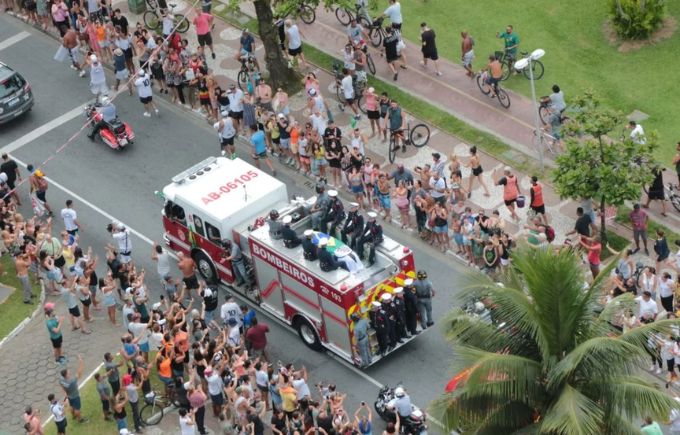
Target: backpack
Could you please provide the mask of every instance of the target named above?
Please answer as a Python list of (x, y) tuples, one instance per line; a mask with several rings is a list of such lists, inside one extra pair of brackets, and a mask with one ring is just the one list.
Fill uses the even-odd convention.
[(555, 240), (555, 232), (554, 228), (548, 225), (549, 226), (546, 226), (545, 232), (547, 240), (549, 243)]

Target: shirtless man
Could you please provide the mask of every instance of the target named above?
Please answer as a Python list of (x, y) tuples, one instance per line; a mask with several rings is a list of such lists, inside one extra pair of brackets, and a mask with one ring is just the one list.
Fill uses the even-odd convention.
[(466, 71), (466, 75), (472, 78), (474, 75), (472, 68), (472, 62), (474, 58), (474, 52), (473, 47), (474, 43), (472, 39), (466, 30), (460, 33), (462, 38), (461, 44), (462, 62), (464, 67)]
[(63, 37), (62, 42), (63, 47), (68, 50), (69, 57), (72, 63), (71, 67), (77, 71), (79, 71), (79, 77), (84, 77), (86, 73), (84, 69), (83, 70), (79, 61), (79, 55), (78, 46), (79, 46), (78, 39), (78, 35), (76, 31), (71, 28), (66, 31)]
[(198, 291), (199, 287), (199, 283), (195, 271), (196, 271), (196, 267), (195, 263), (192, 258), (186, 256), (181, 252), (177, 254), (179, 260), (177, 265), (181, 272), (183, 277), (183, 281), (188, 291), (194, 290)]
[(17, 276), (22, 285), (23, 293), (23, 302), (26, 304), (32, 304), (32, 300), (35, 296), (32, 291), (32, 288), (29, 279), (28, 271), (31, 264), (31, 261), (27, 253), (23, 252), (23, 253), (17, 256), (15, 260), (15, 264)]
[(257, 103), (261, 106), (270, 111), (272, 110), (272, 91), (271, 87), (267, 84), (263, 78), (261, 78), (258, 85), (255, 90), (255, 95)]

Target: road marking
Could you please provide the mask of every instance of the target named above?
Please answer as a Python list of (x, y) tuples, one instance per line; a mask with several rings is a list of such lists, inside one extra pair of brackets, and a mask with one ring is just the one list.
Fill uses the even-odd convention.
[(1, 153), (11, 153), (25, 145), (30, 143), (45, 134), (71, 120), (77, 116), (83, 113), (83, 106), (81, 105), (71, 110), (33, 130), (29, 133), (10, 143), (0, 149)]
[(30, 33), (26, 31), (22, 31), (17, 34), (4, 40), (4, 41), (0, 42), (0, 51), (1, 51), (13, 45), (30, 36)]

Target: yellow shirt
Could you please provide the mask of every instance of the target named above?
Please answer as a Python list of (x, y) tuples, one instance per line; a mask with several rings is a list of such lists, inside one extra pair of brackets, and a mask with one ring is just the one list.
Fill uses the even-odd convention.
[(291, 386), (285, 386), (279, 388), (279, 392), (281, 396), (282, 400), (282, 409), (286, 412), (292, 412), (296, 410), (296, 400), (297, 394), (295, 388)]

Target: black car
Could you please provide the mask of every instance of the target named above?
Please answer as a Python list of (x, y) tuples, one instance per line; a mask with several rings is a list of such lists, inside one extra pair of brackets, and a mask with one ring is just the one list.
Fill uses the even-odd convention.
[(0, 124), (3, 124), (29, 111), (32, 107), (34, 103), (34, 98), (29, 83), (17, 72), (13, 70), (8, 66), (0, 61)]

